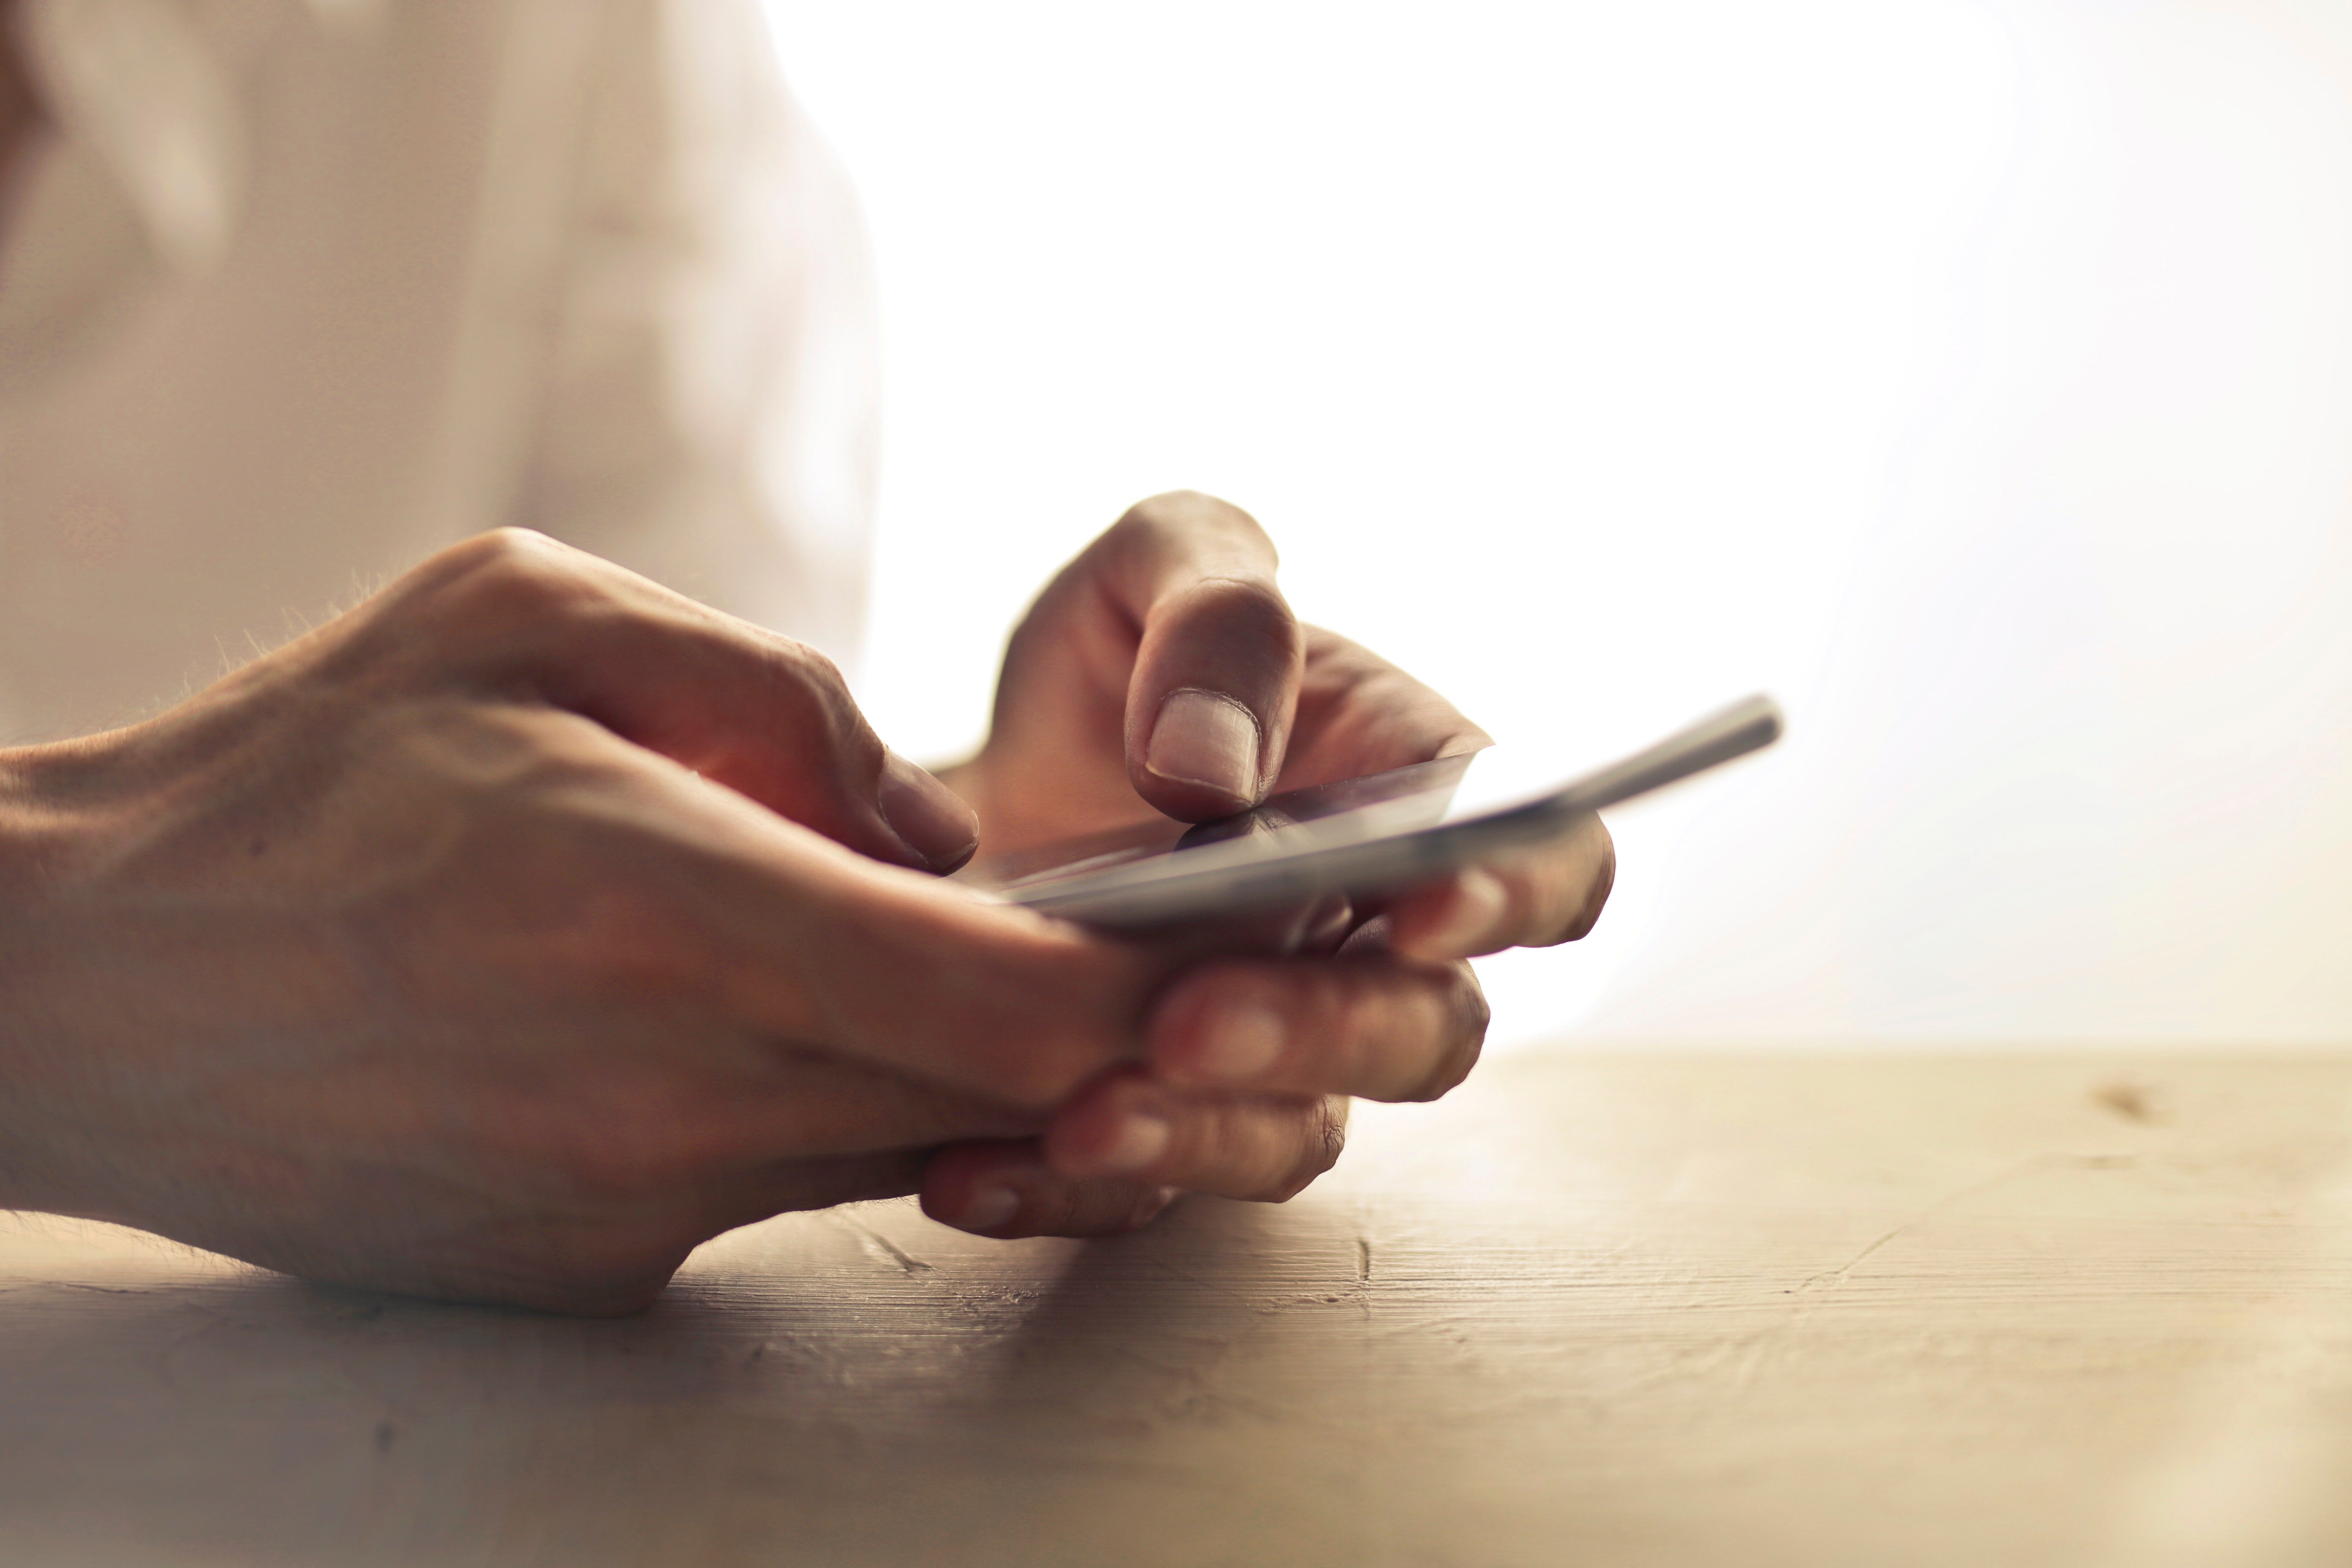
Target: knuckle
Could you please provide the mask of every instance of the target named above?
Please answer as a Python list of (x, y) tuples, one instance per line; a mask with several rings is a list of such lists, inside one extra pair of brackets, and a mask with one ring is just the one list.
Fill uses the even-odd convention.
[(1138, 1230), (1150, 1224), (1169, 1202), (1169, 1194), (1160, 1187), (1123, 1183), (1108, 1183), (1098, 1185), (1092, 1193), (1092, 1213), (1087, 1216), (1087, 1233), (1097, 1235), (1119, 1235)]
[(1395, 1008), (1393, 997), (1369, 985), (1342, 987), (1339, 974), (1320, 979), (1314, 1014), (1330, 1020), (1320, 1031), (1323, 1037), (1321, 1050), (1328, 1068), (1320, 1076), (1328, 1081), (1301, 1085), (1308, 1088), (1330, 1089), (1366, 1088), (1395, 1074), (1385, 1065), (1395, 1050), (1394, 1035), (1400, 1016), (1409, 1016), (1410, 1010)]
[(1155, 605), (1152, 616), (1170, 629), (1158, 636), (1182, 638), (1181, 643), (1151, 641), (1152, 649), (1174, 647), (1213, 650), (1217, 666), (1234, 671), (1300, 670), (1305, 661), (1305, 633), (1272, 575), (1237, 568), (1194, 578)]
[(499, 563), (545, 546), (554, 548), (555, 542), (529, 529), (501, 527), (469, 537), (440, 549), (405, 575), (404, 583), (421, 586), (430, 586), (463, 579)]
[(1465, 965), (1458, 972), (1451, 1000), (1456, 1009), (1455, 1021), (1457, 1036), (1474, 1055), (1481, 1047), (1492, 1016), (1491, 1005), (1475, 974)]
[(1176, 1194), (1172, 1190), (1163, 1187), (1138, 1187), (1130, 1197), (1124, 1228), (1128, 1230), (1140, 1229), (1153, 1222), (1170, 1205)]
[(1239, 506), (1216, 496), (1187, 489), (1159, 493), (1133, 503), (1105, 535), (1106, 542), (1131, 542), (1139, 540), (1153, 542), (1205, 532), (1223, 533), (1273, 554), (1271, 537), (1255, 518)]
[(771, 656), (761, 662), (765, 675), (766, 696), (776, 705), (771, 721), (779, 717), (803, 744), (812, 734), (828, 738), (836, 752), (868, 753), (866, 760), (876, 769), (881, 765), (882, 744), (865, 719), (837, 663), (819, 650), (793, 640), (780, 638)]
[(1612, 891), (1616, 865), (1613, 841), (1602, 828), (1601, 833), (1601, 856), (1587, 899), (1567, 940), (1580, 940), (1594, 929)]
[(496, 669), (539, 659), (618, 607), (615, 571), (583, 552), (527, 529), (503, 528), (466, 540), (436, 554), (373, 600), (342, 647), (340, 667), (352, 672), (380, 670), (397, 678), (484, 666)]
[[(773, 688), (807, 694), (829, 705), (850, 703), (848, 683), (838, 664), (823, 651), (803, 641), (760, 628), (751, 629), (766, 645), (762, 664), (769, 684)], [(722, 635), (732, 640), (742, 629), (738, 624), (726, 622)]]
[(1191, 610), (1213, 616), (1220, 625), (1235, 631), (1248, 629), (1278, 641), (1287, 652), (1303, 658), (1305, 637), (1284, 595), (1270, 576), (1222, 575), (1204, 578), (1192, 587)]
[(1069, 1183), (1055, 1182), (1031, 1191), (1024, 1202), (1021, 1228), (1024, 1233), (1076, 1237), (1116, 1236), (1147, 1226), (1165, 1205), (1169, 1196), (1162, 1189), (1122, 1180), (1098, 1179)]
[(1281, 1203), (1295, 1197), (1334, 1167), (1344, 1151), (1346, 1133), (1345, 1116), (1329, 1099), (1316, 1103), (1304, 1125), (1292, 1163), (1268, 1195), (1268, 1201)]
[(1465, 966), (1458, 966), (1451, 986), (1440, 1004), (1444, 1044), (1427, 1074), (1404, 1098), (1422, 1102), (1438, 1100), (1465, 1080), (1479, 1060), (1492, 1010), (1476, 982)]
[(454, 567), (454, 575), (463, 578), (496, 577), (505, 573), (524, 575), (542, 574), (565, 563), (573, 552), (551, 538), (532, 530), (505, 526), (474, 537), (450, 548), (442, 557)]
[(1111, 532), (1159, 534), (1181, 529), (1224, 503), (1202, 492), (1181, 489), (1150, 495), (1130, 505), (1113, 526)]
[(1363, 1085), (1379, 1078), (1394, 1021), (1391, 997), (1377, 986), (1371, 967), (1353, 963), (1297, 964), (1283, 973), (1284, 986), (1259, 993), (1261, 1006), (1287, 1020), (1290, 1036), (1281, 1059), (1281, 1080), (1299, 1092), (1317, 1092)]
[(1181, 537), (1185, 528), (1171, 503), (1177, 494), (1156, 496), (1134, 503), (1080, 555), (1077, 562), (1126, 563), (1154, 560), (1175, 540)]
[(546, 536), (520, 528), (502, 528), (460, 543), (436, 559), (436, 570), (425, 584), (433, 596), (469, 620), (498, 626), (529, 623), (575, 608), (595, 596), (579, 552)]
[(1616, 862), (1613, 840), (1597, 818), (1591, 822), (1591, 830), (1599, 838), (1590, 872), (1584, 879), (1581, 897), (1576, 900), (1574, 909), (1555, 932), (1546, 940), (1529, 945), (1553, 945), (1580, 940), (1595, 928), (1613, 888)]
[(483, 562), (502, 562), (527, 559), (540, 559), (568, 552), (570, 549), (544, 533), (524, 527), (509, 525), (493, 529), (455, 547), (461, 552), (470, 548)]

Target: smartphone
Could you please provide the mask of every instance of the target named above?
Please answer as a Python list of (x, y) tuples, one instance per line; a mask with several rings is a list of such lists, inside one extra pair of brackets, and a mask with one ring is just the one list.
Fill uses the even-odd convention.
[(1525, 764), (1500, 747), (1274, 795), (1250, 812), (1199, 826), (1160, 820), (978, 862), (958, 878), (981, 890), (1088, 925), (1124, 931), (1179, 926), (1309, 902), (1336, 894), (1359, 896), (1407, 888), (1467, 864), (1497, 862), (1558, 837), (1591, 814), (1767, 746), (1782, 732), (1782, 714), (1769, 697), (1748, 698), (1617, 762), (1529, 790)]

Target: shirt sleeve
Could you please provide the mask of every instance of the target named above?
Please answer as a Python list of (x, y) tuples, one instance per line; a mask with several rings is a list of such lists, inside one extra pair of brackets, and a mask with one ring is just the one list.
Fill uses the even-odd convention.
[(551, 320), (512, 518), (730, 612), (802, 638), (848, 663), (862, 625), (874, 487), (877, 351), (864, 222), (841, 172), (784, 88), (766, 24), (751, 0), (609, 0), (592, 49), (574, 187), (544, 300)]

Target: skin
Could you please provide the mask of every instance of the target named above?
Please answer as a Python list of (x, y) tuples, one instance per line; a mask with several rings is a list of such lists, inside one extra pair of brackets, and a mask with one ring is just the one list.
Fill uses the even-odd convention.
[[(1111, 940), (968, 893), (950, 879), (982, 826), (1015, 846), (1064, 816), (1033, 806), (1065, 791), (1070, 814), (1227, 805), (1139, 764), (1160, 697), (1229, 676), (1236, 604), (1258, 628), (1240, 699), (1265, 704), (1262, 787), (1362, 772), (1479, 740), (1443, 702), (1360, 650), (1290, 622), (1255, 523), (1223, 504), (1188, 495), (1141, 505), (1055, 580), (1013, 640), (990, 745), (955, 776), (981, 813), (886, 751), (823, 658), (537, 535), (504, 531), (446, 551), (370, 602), (144, 724), (0, 758), (0, 1205), (115, 1220), (315, 1279), (598, 1314), (641, 1308), (700, 1240), (775, 1212), (919, 1190), (931, 1214), (990, 1235), (1100, 1234), (1144, 1224), (1178, 1187), (1267, 1200), (1295, 1194), (1338, 1156), (1347, 1094), (1405, 1100), (1444, 1093), (1474, 1062), (1486, 1010), (1458, 954), (1582, 933), (1611, 874), (1599, 828), (1503, 878), (1501, 900), (1465, 898), (1461, 879), (1414, 891), (1328, 957), (1216, 957)], [(1227, 1037), (1236, 1004), (1279, 1023), (1273, 1052), (1236, 1069)], [(1136, 1157), (1139, 1117), (1163, 1133)]]
[[(698, 1239), (766, 1213), (910, 1189), (930, 1148), (958, 1137), (1035, 1128), (1055, 1101), (1129, 1047), (1156, 973), (1151, 959), (963, 896), (931, 873), (968, 853), (971, 826), (936, 784), (887, 757), (821, 658), (534, 535), (508, 534), (446, 551), (375, 600), (142, 726), (0, 757), (0, 1202), (119, 1221), (315, 1279), (593, 1312), (641, 1306)], [(942, 799), (952, 831), (912, 847), (886, 816), (887, 786), (912, 782)]]
[[(507, 531), (446, 551), (375, 599), (144, 725), (0, 756), (0, 1205), (118, 1221), (315, 1279), (601, 1315), (642, 1308), (700, 1240), (777, 1212), (919, 1191), (933, 1216), (992, 1236), (1102, 1235), (1144, 1225), (1181, 1189), (1279, 1202), (1339, 1157), (1349, 1096), (1434, 1098), (1474, 1064), (1486, 1013), (1462, 954), (1582, 935), (1605, 899), (1613, 862), (1600, 825), (1502, 874), (1461, 876), (1259, 945), (1326, 957), (1233, 957), (1118, 942), (971, 896), (938, 878), (971, 857), (979, 830), (1007, 851), (1159, 810), (1192, 821), (1229, 814), (1284, 788), (1393, 767), (1485, 743), (1444, 700), (1357, 647), (1292, 620), (1255, 521), (1210, 498), (1176, 494), (1140, 504), (1049, 584), (1011, 644), (990, 744), (945, 787), (882, 747), (821, 657), (538, 536)], [(1177, 692), (1246, 716), (1251, 754), (1236, 774), (1154, 764), (1164, 702)], [(42, 124), (15, 45), (13, 0), (0, 0), (0, 196)]]
[(5, 195), (23, 153), (29, 149), (43, 121), (16, 37), (17, 0), (0, 0), (0, 196)]
[[(1475, 1062), (1488, 1015), (1465, 955), (1574, 940), (1592, 928), (1613, 879), (1613, 848), (1596, 818), (1568, 838), (1511, 867), (1444, 879), (1377, 908), (1339, 912), (1341, 926), (1369, 917), (1335, 957), (1223, 957), (1188, 967), (1155, 1000), (1147, 1060), (1106, 1072), (1064, 1106), (1045, 1138), (965, 1146), (935, 1163), (923, 1199), (933, 1216), (997, 1236), (1123, 1228), (1155, 1212), (1179, 1189), (1278, 1201), (1297, 1192), (1339, 1155), (1349, 1094), (1390, 1100), (1433, 1099), (1462, 1080)], [(1191, 821), (1229, 815), (1275, 791), (1320, 784), (1481, 748), (1489, 739), (1435, 693), (1348, 640), (1295, 621), (1276, 585), (1275, 548), (1250, 516), (1214, 498), (1180, 492), (1140, 503), (1050, 583), (1009, 643), (990, 741), (979, 757), (947, 776), (978, 808), (992, 855), (1129, 822), (1153, 810)], [(1172, 693), (1207, 689), (1249, 710), (1263, 738), (1255, 774), (1223, 790), (1155, 773), (1149, 762), (1155, 720)], [(991, 1188), (1013, 1194), (1019, 1207), (998, 1224), (971, 1224)], [(1239, 1044), (1272, 1038), (1272, 1055), (1254, 1063)]]

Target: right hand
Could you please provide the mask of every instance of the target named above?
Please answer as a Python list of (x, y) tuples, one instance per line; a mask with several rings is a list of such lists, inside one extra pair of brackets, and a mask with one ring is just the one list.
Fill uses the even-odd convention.
[[(1280, 1199), (1330, 1163), (1343, 1138), (1347, 1094), (1388, 1100), (1436, 1098), (1461, 1081), (1477, 1058), (1488, 1014), (1466, 955), (1578, 939), (1597, 919), (1614, 871), (1608, 833), (1590, 817), (1580, 830), (1503, 865), (1453, 874), (1374, 900), (1325, 901), (1292, 915), (1325, 920), (1327, 938), (1368, 917), (1339, 955), (1276, 939), (1190, 967), (1160, 997), (1150, 1030), (1150, 1062), (1102, 1076), (1062, 1108), (1043, 1138), (964, 1145), (944, 1152), (924, 1183), (926, 1210), (949, 1222), (997, 1237), (1126, 1229), (1154, 1214), (1169, 1188)], [(1160, 815), (1198, 821), (1257, 803), (1270, 790), (1323, 784), (1478, 749), (1487, 737), (1441, 695), (1357, 644), (1296, 620), (1277, 584), (1275, 546), (1253, 518), (1214, 497), (1180, 491), (1140, 501), (1055, 575), (1009, 641), (988, 744), (950, 779), (980, 810), (992, 855)]]
[(943, 785), (885, 751), (822, 658), (532, 534), (498, 533), (445, 552), (367, 604), (142, 726), (0, 757), (0, 1204), (114, 1220), (312, 1279), (598, 1313), (641, 1307), (703, 1238), (779, 1211), (915, 1191), (930, 1152), (961, 1139), (1031, 1137), (1077, 1087), (1139, 1054), (1153, 997), (1179, 961), (976, 897), (933, 876), (971, 853), (973, 818)]

